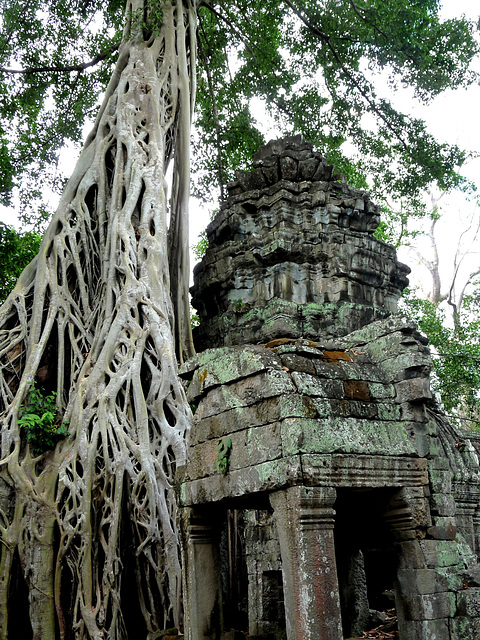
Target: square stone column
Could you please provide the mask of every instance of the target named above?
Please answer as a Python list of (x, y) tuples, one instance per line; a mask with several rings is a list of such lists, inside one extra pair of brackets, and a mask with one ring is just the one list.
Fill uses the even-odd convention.
[(437, 526), (433, 526), (429, 503), (424, 486), (404, 487), (393, 494), (384, 511), (384, 517), (392, 532), (397, 555), (398, 566), (394, 587), (400, 637), (405, 640), (457, 640), (457, 636), (449, 633), (455, 610), (455, 593), (450, 591), (447, 578), (439, 571), (439, 567), (451, 566), (453, 570), (450, 579), (453, 583), (455, 566), (462, 562), (451, 534)]
[(221, 579), (220, 562), (218, 546), (218, 533), (214, 526), (214, 519), (194, 509), (184, 509), (184, 581), (185, 585), (184, 604), (185, 619), (184, 623), (186, 640), (220, 640), (223, 630), (223, 619), (221, 589)]
[(313, 487), (296, 486), (270, 494), (270, 498), (278, 531), (282, 560), (287, 636), (288, 640), (338, 640), (343, 637), (341, 619), (341, 613), (334, 543), (334, 513), (333, 506), (336, 496), (336, 489)]
[(480, 558), (480, 507), (477, 508), (473, 516), (473, 526), (474, 530), (475, 546), (474, 550), (478, 558)]

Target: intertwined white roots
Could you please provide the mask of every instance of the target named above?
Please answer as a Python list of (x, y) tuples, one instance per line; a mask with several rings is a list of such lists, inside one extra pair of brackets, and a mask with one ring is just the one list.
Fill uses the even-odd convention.
[[(192, 103), (195, 50), (195, 6), (188, 0), (174, 4), (164, 1), (162, 29), (148, 39), (131, 37), (122, 45), (119, 61), (96, 124), (46, 234), (38, 258), (26, 269), (0, 313), (0, 409), (2, 416), (0, 479), (0, 638), (7, 638), (9, 581), (18, 557), (29, 590), (30, 619), (35, 639), (55, 638), (55, 625), (60, 638), (127, 638), (124, 609), (134, 604), (122, 601), (122, 574), (127, 563), (134, 564), (137, 583), (134, 589), (149, 637), (154, 639), (157, 631), (179, 622), (181, 572), (172, 481), (176, 466), (184, 463), (191, 414), (176, 373), (177, 363), (172, 332), (174, 314), (170, 296), (170, 269), (167, 251), (175, 251), (176, 269), (185, 270), (185, 211), (188, 194), (188, 142)], [(34, 379), (48, 392), (56, 390), (58, 406), (69, 424), (70, 435), (53, 450), (35, 459), (18, 424), (19, 409)], [(170, 229), (168, 233), (165, 172), (171, 156), (175, 159)], [(180, 327), (179, 347), (189, 350), (187, 331)], [(144, 7), (142, 1), (131, 2), (133, 14)], [(181, 304), (185, 287), (175, 284)]]

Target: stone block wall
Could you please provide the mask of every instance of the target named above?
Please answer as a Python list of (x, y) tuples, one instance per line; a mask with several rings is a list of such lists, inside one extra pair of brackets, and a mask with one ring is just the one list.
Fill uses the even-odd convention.
[[(341, 640), (343, 615), (346, 633), (360, 634), (368, 614), (368, 581), (394, 583), (401, 640), (477, 640), (480, 636), (480, 485), (479, 444), (458, 433), (435, 404), (430, 387), (431, 360), (426, 342), (410, 321), (396, 314), (398, 299), (407, 282), (408, 268), (397, 261), (395, 250), (374, 237), (380, 214), (367, 193), (349, 186), (301, 136), (268, 143), (255, 157), (252, 171), (240, 173), (229, 187), (229, 198), (207, 230), (208, 250), (195, 269), (191, 300), (201, 320), (194, 336), (199, 353), (180, 369), (194, 417), (188, 464), (177, 472), (178, 501), (185, 518), (187, 640), (226, 640), (239, 637), (237, 631), (223, 631), (217, 562), (215, 523), (211, 521), (212, 508), (240, 509), (244, 512), (249, 631), (252, 638), (271, 633), (278, 640)], [(383, 534), (369, 533), (380, 549), (368, 548), (372, 540), (359, 533), (364, 515), (357, 508), (365, 508)], [(367, 567), (370, 557), (383, 557), (392, 565), (385, 576)], [(283, 594), (284, 627), (273, 619), (281, 616)], [(348, 523), (349, 509), (357, 514), (355, 522)], [(345, 554), (337, 570), (336, 554)], [(207, 577), (211, 589), (202, 588)]]
[[(393, 316), (331, 341), (277, 339), (263, 346), (248, 345), (208, 350), (186, 363), (181, 370), (196, 419), (190, 443), (190, 460), (179, 485), (180, 502), (185, 505), (224, 503), (270, 492), (276, 493), (297, 486), (378, 490), (388, 488), (390, 498), (378, 505), (392, 535), (399, 564), (395, 588), (402, 640), (473, 640), (480, 621), (480, 582), (475, 548), (479, 541), (474, 515), (478, 515), (480, 501), (478, 459), (472, 445), (465, 440), (460, 447), (454, 432), (435, 407), (429, 388), (430, 357), (424, 341), (411, 322), (402, 317)], [(270, 623), (264, 619), (263, 582), (279, 571), (280, 556), (270, 523), (262, 534), (259, 522), (250, 519), (249, 548), (247, 555), (250, 590), (249, 606), (252, 628), (267, 632)], [(231, 439), (227, 473), (218, 471), (218, 443)]]

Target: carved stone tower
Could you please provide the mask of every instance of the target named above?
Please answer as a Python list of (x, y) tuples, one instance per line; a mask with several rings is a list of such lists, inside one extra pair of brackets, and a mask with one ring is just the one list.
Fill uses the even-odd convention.
[(195, 270), (195, 283), (192, 289), (192, 304), (198, 311), (200, 325), (195, 334), (197, 349), (258, 342), (280, 337), (300, 338), (339, 337), (397, 311), (397, 302), (408, 281), (409, 268), (398, 262), (394, 248), (375, 238), (373, 234), (379, 223), (379, 210), (364, 191), (348, 186), (343, 180), (332, 176), (333, 167), (300, 136), (269, 142), (255, 155), (253, 171), (241, 173), (229, 188), (229, 198), (207, 230), (209, 246), (205, 256)]

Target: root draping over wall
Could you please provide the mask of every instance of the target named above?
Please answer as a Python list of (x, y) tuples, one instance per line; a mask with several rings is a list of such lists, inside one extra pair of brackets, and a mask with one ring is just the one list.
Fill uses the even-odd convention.
[[(129, 20), (118, 63), (96, 123), (47, 232), (37, 259), (28, 266), (0, 312), (0, 410), (2, 414), (0, 478), (0, 638), (6, 638), (14, 623), (9, 617), (16, 594), (11, 570), (19, 563), (28, 591), (30, 624), (35, 638), (127, 638), (131, 624), (139, 637), (155, 638), (159, 630), (178, 624), (181, 576), (172, 482), (175, 466), (184, 463), (191, 414), (178, 378), (173, 332), (176, 325), (178, 354), (192, 354), (188, 330), (181, 322), (187, 299), (186, 209), (188, 202), (188, 141), (194, 91), (195, 59), (195, 1), (161, 2), (162, 25), (149, 33), (148, 11), (141, 0), (134, 0), (127, 9)], [(33, 381), (46, 395), (55, 390), (60, 423), (67, 420), (69, 435), (53, 449), (39, 455), (26, 442), (25, 430), (17, 424)], [(175, 165), (171, 207), (167, 206), (165, 172), (172, 157)], [(176, 280), (171, 284), (170, 263)], [(125, 575), (135, 584), (126, 584)]]

